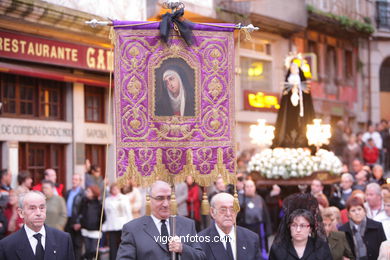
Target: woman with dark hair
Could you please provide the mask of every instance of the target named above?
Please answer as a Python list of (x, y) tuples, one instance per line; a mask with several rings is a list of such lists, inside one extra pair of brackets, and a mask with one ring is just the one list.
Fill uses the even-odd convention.
[(19, 186), (15, 189), (17, 197), (19, 194), (26, 193), (32, 188), (32, 184), (33, 180), (32, 181), (31, 173), (28, 171), (20, 171), (17, 177), (18, 184)]
[(326, 242), (323, 226), (317, 200), (310, 194), (302, 194), (300, 193), (291, 195), (284, 200), (283, 205), (283, 211), (285, 214), (280, 225), (270, 252), (269, 260), (285, 260), (300, 259), (309, 260), (313, 259), (320, 260), (331, 260), (332, 258), (328, 244)]
[[(84, 197), (80, 207), (81, 211), (80, 218), (81, 229), (81, 233), (84, 239), (85, 251), (84, 258), (89, 259), (94, 259), (96, 252), (97, 244), (98, 240), (101, 235), (99, 231), (100, 225), (100, 219), (102, 208), (102, 204), (100, 200), (100, 190), (98, 186), (93, 185), (86, 188)], [(103, 216), (103, 222), (105, 219), (103, 214)]]
[(377, 259), (379, 254), (379, 249), (382, 242), (386, 240), (386, 237), (381, 223), (373, 220), (366, 217), (366, 211), (364, 205), (363, 200), (357, 197), (352, 197), (346, 202), (346, 207), (348, 213), (349, 221), (338, 229), (345, 232), (349, 244), (357, 260), (366, 260)]

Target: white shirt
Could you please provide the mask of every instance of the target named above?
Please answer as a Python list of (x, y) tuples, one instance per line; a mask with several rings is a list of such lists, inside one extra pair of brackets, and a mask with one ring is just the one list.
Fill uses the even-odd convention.
[(42, 235), (41, 239), (41, 243), (43, 247), (43, 249), (45, 249), (45, 245), (46, 233), (44, 226), (42, 226), (41, 230), (38, 232), (36, 232), (32, 230), (26, 225), (24, 225), (24, 226), (27, 236), (28, 239), (32, 248), (34, 254), (35, 256), (36, 247), (38, 243), (38, 240), (34, 237), (32, 236), (34, 235), (38, 233), (39, 233)]
[[(152, 219), (156, 226), (158, 231), (159, 231), (159, 232), (161, 236), (161, 228), (162, 224), (161, 220), (157, 218), (152, 214), (151, 215)], [(171, 234), (170, 231), (169, 218), (167, 218), (165, 223), (167, 227), (168, 233), (169, 234)]]
[(230, 238), (230, 243), (232, 248), (233, 254), (233, 258), (236, 260), (237, 258), (236, 253), (237, 255), (236, 239), (236, 235), (235, 230), (233, 225), (232, 228), (229, 234), (226, 234), (220, 229), (216, 223), (215, 222), (215, 226), (218, 233), (220, 237), (220, 243), (221, 241), (226, 251), (226, 241), (225, 236), (228, 235)]
[(380, 213), (374, 217), (374, 220), (382, 223), (383, 229), (384, 229), (387, 240), (390, 240), (390, 216), (387, 216), (386, 212), (382, 212)]
[(367, 132), (364, 133), (362, 137), (362, 141), (366, 143), (367, 143), (368, 139), (371, 138), (372, 138), (375, 144), (378, 149), (382, 149), (382, 138), (380, 134), (378, 132), (374, 131), (373, 133)]

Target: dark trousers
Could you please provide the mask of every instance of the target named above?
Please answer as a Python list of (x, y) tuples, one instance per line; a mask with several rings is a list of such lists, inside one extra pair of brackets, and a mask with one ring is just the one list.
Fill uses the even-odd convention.
[(109, 241), (109, 254), (110, 260), (115, 260), (116, 258), (116, 257), (120, 242), (121, 242), (121, 231), (108, 231), (107, 233), (109, 237), (108, 239)]
[(73, 229), (72, 224), (70, 224), (70, 219), (69, 217), (65, 227), (65, 231), (69, 233), (71, 237), (74, 251), (75, 259), (76, 260), (80, 260), (82, 259), (81, 256), (83, 241), (82, 236), (80, 230), (77, 231)]
[(268, 239), (265, 231), (265, 227), (263, 222), (257, 222), (259, 223), (249, 224), (244, 224), (243, 226), (248, 229), (256, 233), (259, 237), (261, 250), (263, 258), (264, 259), (268, 259)]
[(83, 237), (85, 246), (85, 251), (84, 258), (88, 260), (90, 260), (95, 259), (97, 243), (98, 243), (98, 239), (89, 238), (87, 237)]

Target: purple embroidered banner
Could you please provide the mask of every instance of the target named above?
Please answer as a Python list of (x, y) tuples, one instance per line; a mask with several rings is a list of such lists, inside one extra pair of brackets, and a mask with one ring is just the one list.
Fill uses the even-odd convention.
[(172, 183), (183, 182), (188, 175), (193, 176), (196, 182), (203, 186), (211, 185), (219, 174), (229, 183), (235, 183), (235, 145), (234, 72), (234, 24), (194, 24), (193, 29), (195, 43), (189, 47), (173, 29), (169, 44), (161, 43), (159, 33), (159, 22), (114, 22), (115, 36), (115, 116), (117, 177), (123, 182), (132, 179), (140, 185), (146, 186), (159, 179)]

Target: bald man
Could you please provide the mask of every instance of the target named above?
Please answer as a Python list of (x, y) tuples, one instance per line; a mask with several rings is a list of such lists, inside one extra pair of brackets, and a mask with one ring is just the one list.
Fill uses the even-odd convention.
[[(234, 197), (230, 194), (222, 192), (213, 196), (210, 203), (211, 206), (210, 213), (214, 221), (209, 228), (206, 229), (199, 233), (199, 237), (205, 238), (201, 244), (208, 260), (237, 260), (241, 259), (250, 260), (264, 259), (261, 256), (259, 238), (255, 233), (245, 228), (239, 226), (235, 226), (237, 213), (233, 209), (233, 205)], [(210, 238), (210, 243), (205, 239)]]
[(182, 241), (173, 241), (168, 243), (166, 238), (171, 234), (169, 225), (171, 188), (168, 183), (161, 181), (157, 181), (152, 185), (150, 190), (151, 206), (151, 216), (144, 216), (133, 220), (123, 226), (122, 231), (121, 243), (117, 255), (117, 260), (134, 259), (150, 259), (167, 260), (171, 259), (171, 252), (178, 253), (182, 259), (195, 260), (206, 259), (201, 247), (196, 241), (196, 234), (194, 221), (184, 217), (176, 216), (176, 235), (184, 237), (193, 237), (193, 240), (189, 239)]

